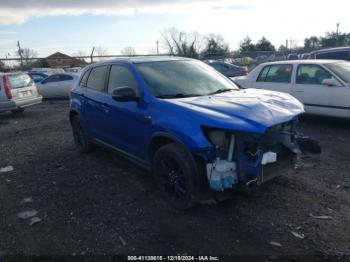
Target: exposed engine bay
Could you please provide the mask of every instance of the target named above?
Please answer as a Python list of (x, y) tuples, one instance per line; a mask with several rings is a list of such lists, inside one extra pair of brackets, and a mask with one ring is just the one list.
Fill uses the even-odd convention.
[(279, 124), (269, 128), (264, 134), (240, 133), (238, 132), (234, 133), (222, 130), (211, 129), (207, 131), (206, 135), (215, 148), (216, 152), (216, 158), (206, 164), (207, 177), (211, 189), (218, 191), (222, 191), (233, 187), (238, 184), (243, 184), (247, 186), (259, 185), (264, 182), (282, 173), (294, 168), (297, 156), (303, 153), (320, 153), (321, 149), (315, 141), (303, 136), (297, 132), (296, 127), (297, 119), (286, 123)]

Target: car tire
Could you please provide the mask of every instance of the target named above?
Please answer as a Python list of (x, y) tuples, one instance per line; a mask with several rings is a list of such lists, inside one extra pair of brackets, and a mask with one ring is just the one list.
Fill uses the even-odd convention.
[(172, 206), (177, 209), (182, 210), (188, 209), (194, 206), (196, 202), (194, 199), (195, 176), (197, 172), (196, 164), (189, 152), (179, 145), (174, 143), (167, 144), (159, 148), (154, 155), (152, 165), (153, 171), (153, 175), (164, 199)]
[(71, 121), (73, 135), (74, 141), (78, 150), (82, 153), (88, 153), (94, 150), (94, 145), (91, 141), (88, 135), (79, 118), (79, 116), (74, 116)]
[(11, 111), (14, 115), (19, 115), (23, 113), (25, 109), (23, 108), (18, 108)]

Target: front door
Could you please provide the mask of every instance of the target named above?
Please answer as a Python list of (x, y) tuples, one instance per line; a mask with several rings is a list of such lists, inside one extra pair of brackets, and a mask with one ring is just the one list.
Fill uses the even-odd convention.
[(297, 69), (295, 82), (295, 86), (293, 90), (293, 95), (303, 103), (307, 113), (343, 117), (348, 116), (348, 109), (344, 109), (350, 106), (346, 95), (344, 98), (344, 90), (349, 88), (341, 86), (340, 82), (338, 86), (329, 86), (322, 84), (322, 80), (333, 78), (332, 74), (319, 65), (311, 64), (300, 64)]
[[(109, 79), (107, 87), (109, 97), (106, 102), (109, 107), (109, 117), (108, 125), (105, 125), (107, 136), (108, 134), (108, 139), (112, 144), (120, 149), (139, 157), (143, 157), (145, 153), (146, 141), (145, 137), (148, 132), (151, 125), (151, 118), (147, 112), (147, 104), (142, 101), (141, 93), (136, 80), (132, 72), (127, 66), (115, 64), (110, 67)], [(114, 89), (120, 87), (130, 87), (134, 89), (136, 93), (140, 98), (139, 102), (133, 101), (123, 102), (114, 100), (111, 95)]]

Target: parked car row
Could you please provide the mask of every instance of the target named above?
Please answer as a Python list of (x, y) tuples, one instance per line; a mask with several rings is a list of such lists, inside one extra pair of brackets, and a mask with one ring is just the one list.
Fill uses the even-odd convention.
[(238, 66), (233, 64), (225, 63), (227, 62), (215, 61), (216, 60), (212, 61), (211, 60), (207, 62), (207, 63), (219, 72), (227, 77), (232, 77), (245, 75), (249, 72), (248, 71), (247, 67), (243, 66)]
[(23, 72), (18, 72), (16, 73), (0, 73), (0, 112), (11, 111), (14, 113), (18, 113), (23, 112), (26, 107), (40, 103), (43, 98), (68, 98), (76, 80), (80, 74), (58, 73), (48, 74), (40, 72), (31, 72), (27, 73)]

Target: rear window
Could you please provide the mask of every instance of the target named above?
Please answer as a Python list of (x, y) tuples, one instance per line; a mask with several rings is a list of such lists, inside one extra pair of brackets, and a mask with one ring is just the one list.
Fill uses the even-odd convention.
[(81, 79), (80, 84), (81, 86), (85, 86), (86, 88), (88, 77), (89, 75), (91, 70), (87, 70), (89, 71), (86, 71)]
[(338, 52), (332, 52), (326, 53), (316, 54), (316, 58), (319, 59), (333, 59), (342, 60), (346, 60), (350, 61), (350, 51), (340, 51)]
[(33, 85), (33, 81), (29, 75), (25, 74), (16, 74), (14, 75), (8, 75), (8, 79), (9, 83), (11, 89), (15, 89), (29, 86)]

